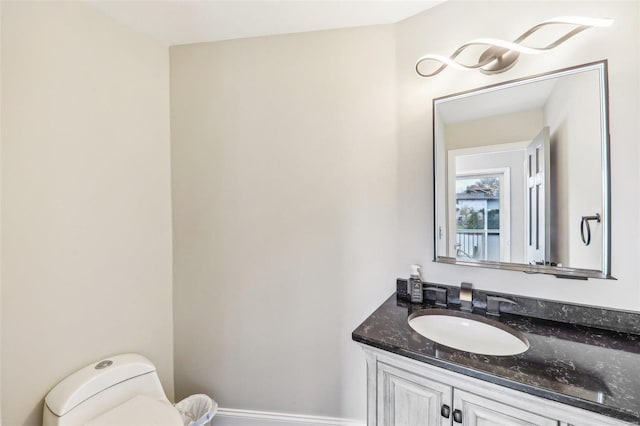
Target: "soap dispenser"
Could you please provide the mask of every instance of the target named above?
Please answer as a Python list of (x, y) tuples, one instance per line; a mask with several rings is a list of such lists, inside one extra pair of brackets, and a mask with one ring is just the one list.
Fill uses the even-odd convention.
[(421, 274), (421, 266), (415, 264), (411, 266), (411, 273), (409, 281), (409, 285), (410, 299), (412, 303), (423, 303), (423, 286)]

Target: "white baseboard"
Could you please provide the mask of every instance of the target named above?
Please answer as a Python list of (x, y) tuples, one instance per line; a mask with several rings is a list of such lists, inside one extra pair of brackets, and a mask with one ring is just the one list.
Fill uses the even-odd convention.
[(365, 426), (364, 422), (347, 419), (294, 414), (269, 412), (246, 410), (220, 408), (212, 421), (212, 426), (315, 426)]

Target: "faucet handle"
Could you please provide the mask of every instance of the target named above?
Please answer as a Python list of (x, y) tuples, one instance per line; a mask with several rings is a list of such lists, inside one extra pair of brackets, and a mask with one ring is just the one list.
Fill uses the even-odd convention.
[(433, 286), (430, 286), (425, 288), (426, 291), (434, 291), (436, 296), (435, 301), (436, 299), (436, 305), (445, 306), (447, 306), (448, 299), (447, 296), (447, 289)]
[(500, 303), (506, 303), (514, 305), (517, 305), (517, 302), (500, 296), (487, 295), (486, 299), (487, 303), (486, 314), (488, 315), (499, 316), (500, 312)]

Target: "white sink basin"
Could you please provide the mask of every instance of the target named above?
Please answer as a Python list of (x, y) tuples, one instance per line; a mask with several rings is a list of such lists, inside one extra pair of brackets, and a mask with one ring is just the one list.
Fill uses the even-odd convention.
[(439, 309), (431, 309), (414, 313), (409, 318), (409, 324), (412, 329), (423, 336), (440, 344), (456, 349), (479, 354), (500, 356), (515, 355), (526, 351), (530, 346), (523, 334), (499, 322), (475, 315), (462, 312)]

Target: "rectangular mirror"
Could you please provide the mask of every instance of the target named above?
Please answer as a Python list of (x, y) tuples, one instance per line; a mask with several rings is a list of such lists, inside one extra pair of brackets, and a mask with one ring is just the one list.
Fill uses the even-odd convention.
[(610, 188), (607, 71), (606, 60), (434, 99), (433, 103), (435, 192), (435, 260), (440, 262), (551, 274), (568, 278), (611, 278), (610, 251)]

